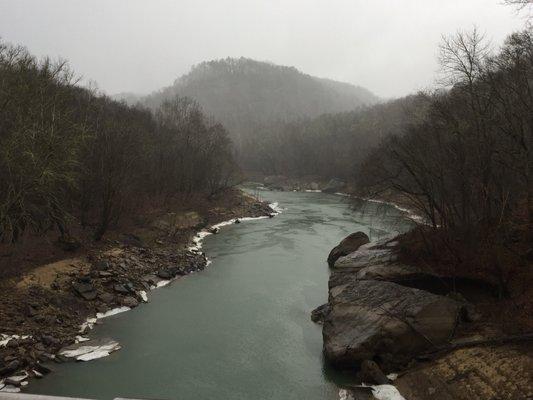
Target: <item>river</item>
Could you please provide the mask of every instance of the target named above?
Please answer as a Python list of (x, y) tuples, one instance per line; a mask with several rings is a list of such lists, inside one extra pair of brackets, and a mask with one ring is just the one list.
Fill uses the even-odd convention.
[(319, 193), (265, 192), (260, 193), (266, 201), (277, 202), (285, 211), (274, 218), (249, 221), (224, 227), (218, 235), (211, 235), (205, 239), (203, 249), (213, 262), (205, 271), (189, 276), (150, 293), (150, 302), (131, 311), (104, 319), (105, 323), (92, 331), (90, 337), (110, 337), (119, 341), (123, 349), (105, 358), (85, 363), (54, 364), (54, 372), (44, 379), (32, 382), (27, 391), (32, 393), (76, 396), (97, 399), (120, 397), (163, 399), (284, 399), (339, 399), (337, 384), (348, 378), (330, 370), (323, 362), (321, 328), (310, 321), (310, 311), (327, 301), (328, 268), (325, 260), (331, 248), (351, 232), (362, 230), (374, 239), (393, 232), (402, 231), (409, 225), (393, 207), (367, 202), (363, 211), (353, 211), (346, 197)]

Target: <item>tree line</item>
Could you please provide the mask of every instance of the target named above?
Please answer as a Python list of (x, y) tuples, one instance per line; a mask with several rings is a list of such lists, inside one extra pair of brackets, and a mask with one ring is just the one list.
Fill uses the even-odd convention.
[(62, 237), (68, 238), (70, 225), (75, 222), (92, 231), (94, 238), (98, 239), (123, 216), (132, 213), (135, 208), (156, 198), (169, 200), (178, 195), (188, 197), (198, 192), (209, 197), (231, 184), (238, 170), (234, 161), (231, 142), (224, 127), (206, 117), (197, 102), (176, 96), (166, 99), (154, 113), (139, 106), (132, 107), (80, 86), (73, 72), (64, 61), (38, 60), (24, 48), (0, 41), (0, 242), (16, 242), (29, 233), (41, 234), (56, 228)]
[(312, 175), (326, 179), (337, 177), (351, 183), (362, 197), (387, 197), (406, 202), (428, 222), (428, 227), (439, 236), (425, 239), (430, 251), (448, 256), (455, 268), (477, 268), (480, 275), (489, 277), (505, 290), (512, 275), (511, 266), (520, 264), (520, 255), (508, 244), (533, 239), (533, 105), (533, 35), (531, 27), (508, 37), (501, 48), (494, 52), (479, 31), (465, 32), (443, 39), (440, 49), (440, 71), (437, 89), (375, 105), (362, 107), (354, 111), (265, 125), (258, 128), (242, 145), (241, 162), (246, 170), (269, 175), (285, 175), (297, 178)]
[(415, 95), (371, 106), (360, 107), (354, 111), (323, 115), (313, 118), (301, 118), (294, 121), (265, 124), (259, 127), (244, 140), (241, 147), (240, 160), (245, 170), (266, 175), (284, 175), (294, 177), (314, 176), (325, 179), (336, 177), (348, 181), (354, 181), (359, 166), (371, 150), (378, 145), (383, 138), (401, 131), (407, 120), (418, 118), (425, 112), (426, 100), (424, 96)]
[(441, 88), (425, 95), (428, 106), (424, 119), (409, 121), (400, 133), (389, 136), (369, 155), (357, 173), (359, 186), (368, 196), (392, 191), (403, 195), (440, 235), (437, 245), (442, 247), (453, 256), (455, 265), (471, 265), (475, 258), (482, 273), (495, 279), (502, 290), (506, 289), (512, 275), (509, 259), (517, 255), (508, 244), (522, 240), (519, 225), (525, 225), (526, 233), (532, 241), (531, 228), (533, 224), (533, 34), (530, 28), (509, 36), (499, 51), (493, 53), (477, 30), (445, 38), (440, 48)]

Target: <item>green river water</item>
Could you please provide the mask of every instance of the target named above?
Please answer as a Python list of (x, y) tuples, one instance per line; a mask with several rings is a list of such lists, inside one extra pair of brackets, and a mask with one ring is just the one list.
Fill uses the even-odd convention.
[(95, 399), (110, 399), (117, 396), (150, 399), (247, 399), (295, 399), (318, 400), (339, 399), (337, 384), (348, 378), (330, 370), (323, 362), (321, 328), (310, 321), (310, 311), (327, 301), (327, 283), (329, 272), (325, 261), (330, 249), (351, 232), (363, 230), (374, 240), (384, 235), (405, 230), (408, 224), (393, 207), (367, 202), (363, 211), (353, 211), (345, 197), (319, 193), (265, 192), (260, 193), (266, 201), (277, 202), (285, 211), (274, 218), (254, 220), (223, 227), (220, 234), (207, 236), (202, 248), (213, 262), (207, 269), (149, 293), (150, 302), (131, 311), (107, 318), (91, 332), (90, 337), (110, 337), (119, 341), (123, 349), (107, 357), (89, 362), (54, 365), (54, 372), (44, 379), (32, 382), (26, 391), (33, 393), (83, 397)]

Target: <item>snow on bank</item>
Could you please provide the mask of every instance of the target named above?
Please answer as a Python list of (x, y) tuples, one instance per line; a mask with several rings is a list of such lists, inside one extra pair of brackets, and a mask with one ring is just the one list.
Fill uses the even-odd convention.
[(76, 344), (63, 348), (58, 354), (61, 356), (68, 358), (73, 358), (79, 361), (88, 361), (108, 356), (111, 353), (120, 349), (121, 347), (119, 343), (112, 339), (95, 339), (84, 342), (84, 344)]
[[(209, 227), (204, 230), (198, 232), (192, 239), (193, 245), (188, 248), (189, 251), (200, 252), (203, 245), (203, 240), (208, 236), (219, 231), (223, 227), (235, 224), (236, 221), (243, 222), (263, 219), (270, 218), (269, 216), (260, 216), (258, 217), (249, 217), (235, 218), (215, 224)], [(269, 204), (269, 206), (273, 211), (272, 215), (277, 215), (281, 213), (284, 209), (280, 207), (278, 202), (274, 202)], [(207, 265), (211, 264), (211, 260), (207, 260)]]
[(396, 387), (392, 385), (378, 385), (376, 386), (371, 386), (373, 395), (376, 399), (381, 400), (406, 400), (400, 393)]
[(425, 224), (427, 224), (426, 220), (421, 216), (416, 213), (412, 210), (398, 205), (392, 202), (382, 200), (367, 198), (360, 198), (363, 200), (370, 202), (381, 204), (385, 204), (391, 206), (395, 208), (399, 211), (405, 214), (406, 214), (407, 218), (408, 218), (418, 223)]
[[(371, 391), (373, 397), (378, 400), (406, 400), (400, 393), (395, 386), (386, 384), (387, 385), (378, 385), (368, 386), (363, 384), (359, 388), (369, 388)], [(339, 389), (339, 400), (354, 400), (354, 398), (347, 389)]]
[(121, 313), (128, 311), (132, 308), (129, 307), (123, 306), (122, 307), (118, 307), (107, 311), (103, 313), (97, 313), (96, 316), (97, 319), (101, 319)]
[[(83, 350), (76, 350), (81, 354), (72, 353), (67, 354), (78, 354), (74, 356), (62, 354), (63, 351), (59, 353), (67, 357), (74, 357), (78, 360), (83, 361), (88, 361), (107, 356), (112, 352), (120, 349), (120, 345), (112, 339), (107, 339), (111, 342), (107, 345), (93, 346), (92, 350), (88, 349), (92, 346), (87, 345), (80, 347)], [(218, 231), (222, 227), (234, 224), (238, 220), (242, 222), (269, 218), (269, 216), (261, 216), (259, 217), (248, 217), (236, 218), (216, 224), (205, 230), (200, 231), (194, 236), (192, 240), (194, 244), (188, 248), (189, 251), (200, 252), (203, 240), (208, 236)], [(80, 327), (80, 333), (85, 333), (89, 330), (93, 329), (95, 324), (97, 324), (99, 320), (131, 310), (130, 307), (123, 306), (109, 310), (103, 313), (97, 313), (95, 317), (89, 317)], [(277, 202), (270, 204), (274, 216), (284, 211), (283, 210)], [(5, 345), (12, 338), (20, 338), (14, 334), (11, 338), (6, 335), (1, 336), (0, 346)], [(160, 280), (152, 289), (159, 288), (168, 285), (173, 280)], [(77, 336), (75, 346), (79, 346), (79, 343), (90, 341), (90, 339), (82, 336)], [(143, 302), (148, 302), (147, 291), (140, 291), (139, 294)], [(212, 261), (206, 258), (206, 265), (210, 265)]]
[(31, 338), (31, 335), (14, 335), (0, 334), (0, 347), (6, 347), (8, 343), (12, 340), (22, 340), (26, 339)]

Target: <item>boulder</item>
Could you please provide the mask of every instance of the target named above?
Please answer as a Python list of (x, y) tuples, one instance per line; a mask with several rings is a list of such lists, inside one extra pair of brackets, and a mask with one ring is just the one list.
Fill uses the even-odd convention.
[(86, 300), (92, 300), (96, 299), (97, 295), (97, 293), (94, 288), (92, 284), (86, 281), (82, 282), (73, 282), (72, 286), (76, 293), (81, 297)]
[(126, 307), (133, 308), (137, 307), (139, 303), (138, 300), (131, 296), (127, 296), (121, 300), (121, 304)]
[(327, 316), (329, 312), (330, 308), (328, 303), (327, 303), (318, 307), (311, 312), (311, 319), (313, 322), (321, 324), (325, 319)]
[(382, 371), (376, 362), (371, 360), (366, 360), (361, 363), (360, 374), (361, 380), (366, 384), (377, 384), (379, 385), (390, 384), (390, 381), (387, 377)]
[(159, 281), (161, 281), (161, 278), (157, 277), (158, 276), (151, 274), (147, 274), (149, 275), (146, 275), (141, 278), (143, 282), (147, 283), (150, 286), (156, 286)]
[(335, 263), (340, 257), (345, 256), (359, 249), (363, 245), (369, 243), (370, 239), (364, 232), (356, 232), (351, 234), (340, 242), (337, 246), (332, 249), (328, 256), (327, 261), (329, 266), (333, 267)]
[(121, 294), (127, 294), (131, 292), (122, 284), (115, 284), (113, 287), (114, 291)]
[(162, 279), (167, 280), (168, 280), (172, 279), (175, 275), (167, 268), (163, 269), (162, 269), (157, 272), (157, 276)]
[(20, 365), (21, 365), (19, 360), (15, 359), (8, 362), (4, 365), (0, 365), (0, 376), (3, 376), (14, 372), (19, 369)]
[(326, 185), (322, 190), (322, 192), (329, 193), (337, 193), (342, 191), (346, 186), (345, 182), (339, 179), (335, 178), (332, 178)]
[(106, 292), (99, 294), (99, 299), (105, 303), (112, 303), (115, 301), (115, 297), (113, 294)]
[(387, 365), (396, 365), (411, 359), (434, 345), (442, 345), (452, 336), (461, 308), (461, 304), (449, 298), (437, 295), (421, 290), (405, 287), (393, 282), (365, 280), (353, 280), (348, 283), (336, 285), (330, 289), (329, 304), (331, 309), (325, 318), (323, 328), (324, 350), (325, 356), (332, 364), (342, 367), (356, 367), (365, 360), (371, 360), (377, 357)]

